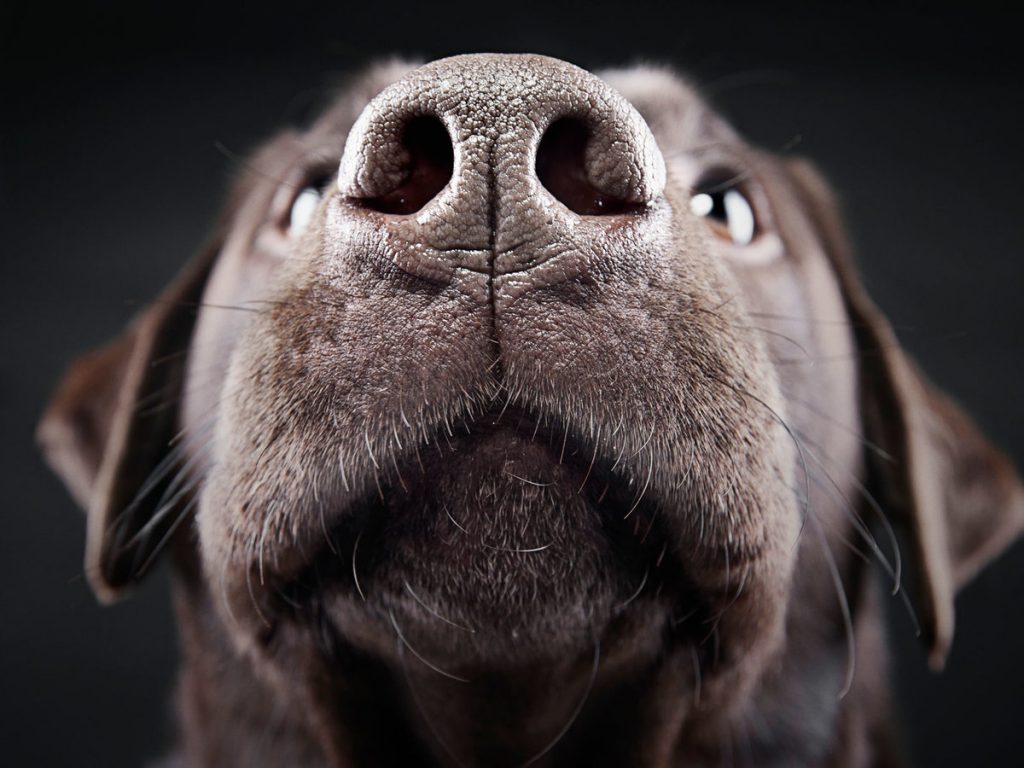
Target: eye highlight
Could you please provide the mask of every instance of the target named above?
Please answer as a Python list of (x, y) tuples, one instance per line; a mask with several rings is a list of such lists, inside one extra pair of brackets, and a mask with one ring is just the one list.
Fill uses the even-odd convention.
[(690, 209), (696, 215), (705, 219), (716, 236), (737, 246), (748, 246), (758, 235), (758, 225), (753, 206), (738, 182), (737, 174), (725, 171), (710, 174), (697, 184), (690, 201)]
[(317, 188), (310, 186), (303, 189), (296, 197), (292, 204), (289, 215), (288, 230), (289, 235), (296, 236), (302, 233), (306, 228), (322, 198), (322, 193)]
[[(290, 198), (290, 203), (286, 214), (283, 206), (279, 208), (278, 225), (285, 235), (290, 238), (297, 237), (307, 228), (317, 209), (333, 176), (331, 171), (322, 173), (306, 175), (301, 185), (297, 184), (293, 189), (298, 188), (299, 192)], [(287, 205), (288, 198), (282, 201)]]

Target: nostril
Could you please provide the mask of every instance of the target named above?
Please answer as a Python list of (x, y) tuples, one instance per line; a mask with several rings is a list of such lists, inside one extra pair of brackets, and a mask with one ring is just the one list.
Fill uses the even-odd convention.
[(359, 203), (382, 213), (406, 215), (419, 211), (447, 185), (453, 174), (454, 154), (451, 140), (443, 123), (434, 115), (412, 117), (407, 123), (402, 133), (401, 144), (409, 158), (403, 180), (396, 188), (385, 194), (376, 197), (360, 199)]
[(581, 215), (615, 215), (640, 210), (643, 206), (611, 195), (596, 187), (589, 179), (586, 172), (586, 149), (591, 137), (588, 128), (582, 121), (572, 118), (563, 118), (553, 122), (541, 139), (536, 156), (536, 173), (543, 186), (557, 199), (574, 212)]

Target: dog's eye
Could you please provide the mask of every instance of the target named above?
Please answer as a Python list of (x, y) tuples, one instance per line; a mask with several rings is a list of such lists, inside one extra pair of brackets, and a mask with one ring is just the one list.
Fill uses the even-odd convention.
[(750, 245), (757, 234), (757, 222), (752, 204), (742, 190), (735, 173), (726, 172), (709, 174), (695, 188), (690, 203), (691, 212), (706, 219), (715, 235), (738, 246)]
[(322, 198), (322, 194), (319, 189), (313, 186), (307, 186), (295, 197), (290, 210), (288, 228), (288, 233), (293, 236), (299, 235), (306, 228)]
[(286, 224), (286, 234), (291, 237), (295, 237), (299, 235), (305, 230), (312, 218), (333, 176), (331, 172), (325, 172), (312, 178), (308, 177), (298, 193), (292, 200)]

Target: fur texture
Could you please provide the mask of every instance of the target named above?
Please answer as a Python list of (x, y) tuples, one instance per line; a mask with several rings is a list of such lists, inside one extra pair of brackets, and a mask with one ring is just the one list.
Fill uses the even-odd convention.
[[(393, 61), (357, 78), (309, 130), (283, 133), (254, 156), (209, 247), (119, 341), (73, 367), (39, 429), (47, 455), (89, 513), (88, 574), (101, 598), (111, 599), (140, 577), (167, 544), (173, 550), (184, 655), (180, 694), (183, 763), (191, 766), (632, 765), (870, 766), (894, 764), (886, 707), (880, 580), (902, 597), (903, 563), (888, 534), (899, 525), (914, 545), (917, 614), (936, 665), (952, 641), (954, 590), (1016, 536), (1024, 523), (1024, 492), (1013, 469), (915, 369), (856, 279), (829, 192), (809, 165), (752, 149), (675, 74), (645, 67), (591, 74), (559, 61), (536, 56), (473, 55), (415, 66)], [(288, 219), (301, 189), (323, 190), (307, 227)], [(752, 238), (729, 229), (739, 199), (755, 215)]]

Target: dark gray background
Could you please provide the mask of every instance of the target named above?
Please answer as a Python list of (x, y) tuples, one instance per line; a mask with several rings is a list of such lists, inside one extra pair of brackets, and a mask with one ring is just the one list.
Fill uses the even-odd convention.
[[(17, 2), (0, 8), (2, 72), (0, 166), (0, 404), (3, 432), (0, 454), (6, 510), (0, 546), (0, 762), (9, 765), (135, 765), (158, 754), (172, 733), (167, 700), (173, 684), (176, 642), (162, 573), (118, 608), (99, 609), (81, 578), (83, 519), (32, 449), (32, 427), (66, 360), (116, 333), (140, 303), (158, 291), (205, 236), (236, 163), (216, 146), (243, 153), (280, 125), (302, 119), (339, 73), (389, 52), (435, 56), (480, 50), (544, 52), (590, 67), (646, 60), (672, 63), (691, 71), (746, 134), (764, 145), (808, 155), (823, 167), (841, 196), (870, 288), (924, 368), (963, 401), (997, 442), (1023, 465), (1024, 237), (1021, 214), (1022, 142), (1021, 19), (984, 2), (968, 7), (869, 3), (846, 11), (813, 4), (677, 5), (658, 11), (630, 1), (549, 7), (529, 2), (429, 7), (375, 1), (352, 7), (285, 2), (280, 7), (219, 9), (189, 2), (140, 11), (128, 3), (66, 10)], [(1024, 623), (1018, 594), (1024, 582), (1024, 547), (1019, 546), (977, 580), (958, 600), (958, 636), (945, 674), (930, 675), (905, 617), (893, 611), (896, 681), (910, 749), (921, 766), (1006, 765), (1018, 763), (1024, 687)]]

